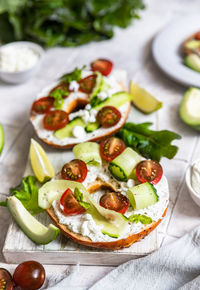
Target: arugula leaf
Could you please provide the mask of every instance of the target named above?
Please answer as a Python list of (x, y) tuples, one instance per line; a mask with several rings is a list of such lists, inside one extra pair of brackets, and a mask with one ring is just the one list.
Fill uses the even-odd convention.
[(82, 70), (87, 66), (84, 66), (80, 69), (76, 67), (75, 70), (70, 73), (65, 74), (59, 79), (62, 81), (69, 83), (73, 81), (77, 81), (77, 82), (81, 80), (82, 74)]
[(86, 202), (83, 201), (83, 195), (80, 190), (76, 187), (74, 191), (74, 193), (75, 197), (81, 206), (87, 210), (90, 206), (90, 204)]
[(68, 91), (61, 89), (57, 88), (59, 89), (55, 89), (52, 93), (51, 91), (50, 96), (54, 98), (55, 99), (54, 102), (54, 107), (59, 110), (60, 108), (61, 110), (64, 102), (63, 96), (67, 96), (69, 93)]
[(153, 219), (145, 215), (134, 214), (132, 215), (131, 216), (127, 218), (126, 216), (122, 215), (124, 219), (128, 221), (129, 222), (134, 222), (136, 223), (141, 222), (143, 224), (151, 224), (153, 220), (151, 220)]
[(165, 130), (158, 131), (150, 130), (149, 127), (153, 123), (144, 123), (138, 124), (130, 123), (126, 123), (120, 130), (116, 135), (124, 141), (127, 146), (132, 147), (136, 151), (146, 158), (155, 160), (160, 161), (161, 157), (165, 157), (171, 160), (175, 156), (178, 150), (178, 147), (174, 145), (171, 145), (171, 142), (176, 139), (181, 139), (181, 136), (171, 131)]
[(21, 184), (14, 188), (11, 188), (10, 191), (11, 195), (15, 195), (22, 203), (27, 210), (32, 214), (34, 215), (44, 211), (43, 209), (38, 206), (38, 188), (36, 184), (37, 180), (35, 176), (27, 176), (22, 179)]

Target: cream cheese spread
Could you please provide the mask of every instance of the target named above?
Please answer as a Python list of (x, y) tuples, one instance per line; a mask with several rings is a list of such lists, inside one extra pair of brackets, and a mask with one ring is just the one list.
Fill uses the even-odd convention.
[[(139, 222), (137, 223), (129, 223), (124, 234), (117, 239), (109, 236), (101, 232), (102, 229), (99, 225), (98, 227), (90, 214), (81, 214), (73, 216), (68, 215), (68, 216), (63, 215), (60, 206), (59, 201), (54, 201), (52, 205), (60, 223), (65, 225), (71, 230), (76, 233), (89, 237), (93, 242), (109, 242), (128, 237), (129, 235), (138, 233), (144, 229), (145, 225)], [(153, 221), (157, 221), (161, 219), (164, 212), (168, 204), (169, 197), (168, 184), (166, 178), (162, 177), (161, 181), (156, 185), (157, 193), (159, 197), (159, 201), (153, 205), (141, 210), (135, 210), (130, 206), (125, 215), (128, 217), (134, 214), (143, 214), (151, 217)], [(126, 195), (127, 190), (135, 184), (135, 181), (131, 179), (126, 182), (119, 182), (115, 180), (109, 172), (105, 165), (100, 168), (93, 166), (88, 166), (88, 174), (83, 184), (86, 188), (95, 181), (99, 179), (103, 181), (108, 182), (118, 189), (122, 194)], [(103, 193), (102, 190), (98, 190), (98, 191), (92, 194), (93, 199), (98, 202)]]
[(198, 161), (194, 163), (191, 169), (191, 183), (192, 187), (196, 193), (200, 195), (200, 160), (198, 160)]

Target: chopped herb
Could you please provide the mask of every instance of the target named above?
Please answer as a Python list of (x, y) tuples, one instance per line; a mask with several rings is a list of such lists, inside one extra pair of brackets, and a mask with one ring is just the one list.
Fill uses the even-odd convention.
[(82, 73), (83, 69), (85, 69), (86, 66), (84, 66), (80, 69), (76, 67), (75, 70), (70, 73), (65, 74), (59, 79), (62, 81), (69, 83), (73, 81), (78, 81), (76, 82), (80, 81), (82, 77)]
[(97, 106), (98, 105), (102, 103), (106, 100), (109, 98), (107, 98), (103, 100), (100, 99), (96, 96), (95, 96), (90, 100), (90, 104), (92, 108)]
[(52, 92), (51, 92), (50, 96), (54, 98), (55, 99), (54, 102), (54, 107), (57, 109), (62, 109), (62, 108), (64, 101), (63, 96), (66, 96), (70, 93), (65, 90), (61, 89), (56, 89)]
[(83, 201), (83, 195), (80, 190), (76, 187), (74, 191), (74, 193), (75, 197), (81, 206), (87, 210), (90, 206), (90, 204), (86, 202)]
[(122, 215), (125, 220), (129, 222), (134, 222), (136, 223), (141, 222), (143, 224), (151, 224), (153, 220), (151, 220), (153, 219), (145, 215), (134, 214), (132, 215), (128, 218), (126, 216)]

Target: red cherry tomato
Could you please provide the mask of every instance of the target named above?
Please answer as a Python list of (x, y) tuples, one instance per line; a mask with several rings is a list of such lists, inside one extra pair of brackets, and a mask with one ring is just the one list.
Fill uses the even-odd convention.
[(35, 261), (27, 261), (18, 265), (14, 272), (13, 277), (14, 281), (17, 286), (20, 286), (20, 289), (27, 290), (33, 290), (40, 289), (42, 286), (45, 280), (45, 270), (44, 268), (39, 262)]
[(97, 120), (100, 124), (102, 127), (107, 128), (111, 127), (117, 124), (121, 118), (121, 114), (119, 110), (112, 106), (105, 106), (98, 112), (97, 116)]
[(108, 138), (101, 140), (100, 145), (100, 154), (103, 159), (108, 161), (110, 162), (119, 155), (123, 152), (126, 147), (125, 143), (120, 139), (115, 137), (108, 137)]
[(13, 290), (14, 288), (14, 283), (11, 275), (6, 269), (2, 268), (0, 268), (0, 290)]
[(68, 188), (62, 195), (60, 200), (61, 208), (63, 212), (64, 213), (68, 215), (75, 215), (80, 214), (84, 212), (85, 212), (85, 210), (79, 203), (75, 197), (75, 196), (72, 190)]
[[(63, 82), (59, 84), (50, 91), (49, 94), (53, 93), (55, 90), (59, 90), (58, 89), (63, 91), (63, 95), (61, 96), (64, 98), (68, 97), (70, 91), (71, 93), (71, 90), (69, 90), (69, 84), (67, 82)], [(65, 95), (64, 93), (65, 91), (66, 93)]]
[(61, 175), (63, 179), (75, 181), (80, 183), (84, 181), (87, 175), (87, 166), (84, 161), (77, 159), (75, 159), (64, 165), (61, 171)]
[(84, 93), (89, 94), (91, 93), (96, 83), (96, 77), (98, 77), (94, 74), (89, 76), (85, 78), (84, 78), (79, 81), (79, 86), (80, 84), (79, 90)]
[(35, 101), (32, 106), (32, 110), (37, 113), (39, 114), (43, 114), (48, 112), (53, 106), (54, 102), (54, 98), (50, 97), (44, 97), (42, 98), (41, 98)]
[(69, 121), (68, 115), (65, 111), (59, 110), (53, 110), (53, 111), (46, 112), (48, 113), (44, 116), (43, 122), (44, 128), (47, 130), (52, 130), (52, 131), (60, 129), (66, 126), (66, 125)]
[(153, 184), (157, 184), (160, 180), (163, 174), (163, 170), (161, 166), (157, 161), (151, 160), (144, 160), (137, 164), (136, 169), (136, 175), (138, 179), (141, 183), (149, 182)]
[(105, 208), (108, 209), (116, 211), (123, 214), (127, 211), (129, 204), (128, 198), (122, 194), (118, 192), (108, 192), (110, 193), (106, 193), (101, 197), (100, 201), (100, 205)]
[(200, 40), (200, 31), (195, 34), (195, 38), (196, 40)]
[(104, 75), (105, 76), (109, 75), (111, 72), (113, 68), (113, 63), (111, 61), (104, 59), (97, 59), (97, 60), (91, 63), (91, 67), (92, 71), (97, 71)]

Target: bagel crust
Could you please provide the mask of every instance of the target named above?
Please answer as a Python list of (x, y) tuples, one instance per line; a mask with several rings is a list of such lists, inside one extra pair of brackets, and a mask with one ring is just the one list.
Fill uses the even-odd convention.
[(89, 238), (73, 232), (67, 228), (67, 226), (60, 224), (58, 219), (54, 211), (53, 207), (46, 209), (46, 210), (51, 219), (53, 220), (56, 225), (66, 237), (70, 238), (74, 241), (80, 244), (91, 247), (97, 248), (101, 248), (111, 250), (118, 250), (124, 248), (130, 247), (135, 242), (139, 241), (149, 234), (159, 225), (166, 213), (167, 211), (167, 207), (165, 210), (163, 214), (161, 219), (146, 226), (145, 227), (141, 232), (134, 234), (129, 235), (127, 238), (119, 239), (115, 241), (109, 242), (94, 242)]

